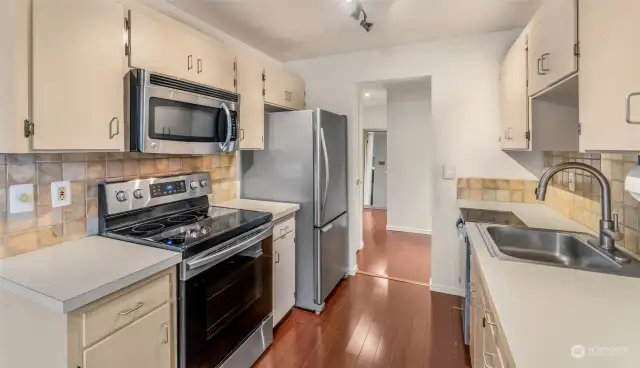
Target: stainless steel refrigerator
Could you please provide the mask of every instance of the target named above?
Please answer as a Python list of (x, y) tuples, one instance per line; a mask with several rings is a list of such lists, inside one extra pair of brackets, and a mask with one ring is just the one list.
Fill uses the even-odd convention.
[(348, 272), (347, 156), (347, 118), (321, 109), (311, 110), (273, 113), (265, 115), (265, 148), (261, 151), (241, 151), (241, 194), (242, 198), (298, 203), (302, 207), (296, 214), (296, 307), (321, 312), (324, 307), (324, 301), (337, 284)]

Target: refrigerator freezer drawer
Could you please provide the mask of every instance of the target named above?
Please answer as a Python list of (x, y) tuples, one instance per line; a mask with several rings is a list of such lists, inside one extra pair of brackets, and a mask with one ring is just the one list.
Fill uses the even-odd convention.
[(315, 238), (314, 243), (316, 260), (315, 264), (316, 268), (315, 278), (315, 303), (322, 304), (326, 298), (340, 281), (348, 272), (349, 265), (348, 258), (348, 213), (346, 212), (322, 228), (315, 228)]

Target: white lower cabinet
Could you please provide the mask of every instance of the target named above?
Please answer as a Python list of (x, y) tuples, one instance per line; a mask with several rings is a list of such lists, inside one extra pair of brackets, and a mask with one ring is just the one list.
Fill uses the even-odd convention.
[(170, 331), (171, 321), (171, 310), (169, 304), (165, 305), (112, 335), (84, 352), (84, 368), (138, 368), (143, 367), (166, 368), (171, 368), (171, 335)]
[(295, 303), (296, 274), (295, 263), (295, 220), (293, 218), (282, 222), (274, 227), (274, 238), (280, 236), (274, 241), (273, 248), (274, 275), (273, 282), (273, 296), (274, 326), (279, 323), (282, 319), (293, 307)]

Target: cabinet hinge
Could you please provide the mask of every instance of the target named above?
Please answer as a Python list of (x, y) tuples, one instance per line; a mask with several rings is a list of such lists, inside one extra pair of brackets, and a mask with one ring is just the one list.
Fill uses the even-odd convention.
[(266, 81), (266, 76), (264, 72), (262, 74), (262, 81)]
[(261, 136), (261, 140), (263, 144), (264, 142), (264, 136)]
[(34, 135), (35, 128), (34, 127), (34, 123), (29, 121), (30, 120), (24, 120), (24, 134), (25, 138), (29, 138), (29, 137)]
[(234, 88), (238, 87), (237, 86), (237, 79), (234, 79)]
[(574, 56), (575, 56), (579, 57), (580, 55), (580, 48), (579, 44), (574, 44)]
[(125, 56), (129, 56), (130, 52), (129, 44), (127, 43), (126, 42), (124, 48)]
[(238, 70), (237, 69), (237, 62), (234, 61), (233, 68), (234, 71)]
[(525, 136), (526, 140), (530, 140), (530, 133), (528, 130), (525, 134)]
[(130, 23), (128, 18), (126, 16), (124, 19), (124, 27), (126, 31), (130, 30)]
[(262, 91), (262, 95), (265, 96), (266, 96), (266, 91), (264, 88)]
[(581, 123), (578, 123), (578, 135), (581, 135), (582, 131), (581, 127)]

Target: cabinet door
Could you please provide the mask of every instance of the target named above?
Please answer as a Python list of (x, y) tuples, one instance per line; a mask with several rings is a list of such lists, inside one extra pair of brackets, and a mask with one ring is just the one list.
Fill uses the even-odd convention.
[(275, 270), (274, 287), (275, 293), (274, 300), (275, 304), (274, 309), (274, 325), (278, 323), (291, 309), (295, 303), (295, 237), (294, 232), (290, 232), (283, 237), (274, 242), (275, 258)]
[(264, 97), (263, 93), (264, 83), (262, 79), (264, 69), (261, 63), (257, 60), (247, 55), (240, 54), (237, 60), (237, 92), (241, 95), (240, 100), (240, 112), (239, 116), (240, 128), (240, 149), (264, 149)]
[(84, 368), (139, 368), (143, 367), (166, 368), (172, 367), (171, 360), (171, 349), (173, 345), (171, 341), (171, 311), (169, 303), (112, 335), (84, 352)]
[(471, 330), (471, 340), (470, 345), (472, 365), (474, 367), (484, 367), (483, 355), (484, 349), (483, 345), (484, 333), (483, 324), (484, 326), (484, 302), (481, 289), (481, 281), (472, 256), (471, 273), (471, 316), (471, 322), (470, 326)]
[(514, 149), (525, 150), (529, 148), (529, 142), (527, 135), (529, 124), (527, 81), (527, 34), (526, 30), (519, 37), (507, 53), (502, 65), (500, 78), (501, 88), (501, 145), (503, 149)]
[(579, 88), (579, 115), (582, 131), (579, 144), (581, 151), (593, 150), (610, 151), (640, 151), (640, 145), (640, 96), (631, 96), (627, 107), (626, 100), (628, 95), (640, 92), (640, 49), (635, 47), (640, 29), (638, 18), (640, 14), (640, 3), (636, 0), (580, 0), (580, 40), (581, 58)]
[(29, 39), (29, 2), (22, 0), (2, 0), (0, 4), (0, 51), (0, 132), (0, 152), (27, 152), (29, 148), (29, 140), (24, 137), (24, 121), (29, 118)]
[(546, 2), (536, 14), (530, 25), (529, 40), (529, 92), (531, 96), (578, 70), (577, 59), (574, 48), (577, 43), (577, 0), (555, 0)]
[(94, 0), (88, 1), (66, 0), (32, 0), (33, 101), (32, 107), (35, 130), (32, 143), (34, 150), (124, 150), (124, 90), (123, 79), (125, 70), (123, 4), (114, 0)]
[(301, 110), (305, 108), (305, 82), (300, 78), (294, 75), (289, 75), (289, 81), (287, 90), (289, 91), (289, 106), (294, 109)]
[(234, 66), (236, 59), (235, 54), (223, 44), (215, 40), (204, 35), (199, 35), (200, 44), (197, 50), (193, 50), (200, 55), (196, 61), (196, 72), (201, 76), (198, 81), (206, 85), (225, 90), (235, 92), (236, 88), (235, 84), (236, 74)]
[(287, 86), (288, 82), (287, 74), (279, 68), (266, 66), (265, 69), (265, 102), (270, 104), (287, 107), (289, 103), (288, 100)]

